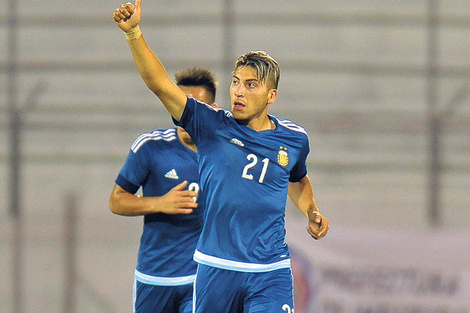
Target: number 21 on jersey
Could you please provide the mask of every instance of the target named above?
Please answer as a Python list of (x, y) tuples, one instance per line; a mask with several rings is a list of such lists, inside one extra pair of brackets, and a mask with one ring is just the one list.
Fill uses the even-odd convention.
[[(244, 168), (242, 174), (242, 178), (250, 180), (254, 179), (253, 175), (249, 173), (251, 169), (257, 166), (259, 160), (257, 156), (253, 154), (250, 154), (246, 157), (249, 162)], [(267, 170), (269, 164), (269, 160), (268, 158), (264, 158), (261, 162), (263, 163), (263, 165), (261, 173), (259, 179), (258, 177), (258, 182), (262, 184), (264, 180)]]

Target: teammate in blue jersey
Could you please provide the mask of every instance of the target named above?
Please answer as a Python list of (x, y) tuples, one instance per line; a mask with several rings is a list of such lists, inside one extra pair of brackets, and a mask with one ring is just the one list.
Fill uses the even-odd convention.
[(285, 207), (288, 196), (307, 218), (307, 230), (313, 238), (319, 239), (327, 234), (329, 221), (320, 214), (314, 200), (312, 187), (307, 172), (306, 161), (309, 150), (307, 134), (303, 128), (287, 120), (282, 120), (268, 114), (269, 105), (275, 102), (278, 93), (279, 67), (276, 61), (264, 51), (248, 52), (236, 61), (230, 88), (231, 111), (212, 108), (186, 96), (171, 80), (159, 59), (147, 45), (139, 27), (142, 12), (140, 0), (136, 0), (135, 7), (130, 2), (115, 10), (113, 17), (118, 26), (124, 31), (139, 71), (148, 88), (156, 94), (173, 118), (176, 124), (186, 129), (197, 145), (201, 189), (202, 195), (199, 200), (205, 206), (204, 226), (193, 258), (199, 263), (196, 277), (193, 312), (200, 313), (214, 312), (219, 313), (262, 312), (269, 313), (294, 312), (293, 287), (289, 250), (285, 241)]
[[(118, 176), (110, 198), (110, 208), (113, 213), (126, 216), (144, 215), (144, 223), (135, 275), (134, 297), (133, 302), (134, 312), (141, 313), (163, 312), (168, 313), (188, 313), (192, 311), (193, 286), (197, 264), (193, 259), (194, 250), (202, 228), (203, 205), (194, 203), (199, 191), (199, 182), (196, 146), (184, 129), (178, 128), (161, 129), (143, 134), (134, 141), (124, 165)], [(176, 84), (189, 96), (215, 106), (216, 83), (214, 74), (210, 70), (199, 68), (192, 68), (176, 73)], [(142, 187), (142, 198), (134, 194)]]

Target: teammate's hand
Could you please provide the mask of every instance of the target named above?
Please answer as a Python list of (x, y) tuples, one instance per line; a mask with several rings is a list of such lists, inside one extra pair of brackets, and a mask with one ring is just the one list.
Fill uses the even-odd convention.
[(117, 25), (125, 32), (126, 32), (140, 24), (141, 18), (141, 0), (135, 0), (135, 7), (132, 3), (128, 2), (125, 4), (121, 4), (119, 8), (115, 10), (113, 14), (113, 18)]
[(158, 211), (162, 213), (169, 214), (191, 214), (198, 205), (197, 205), (196, 201), (198, 194), (197, 192), (189, 190), (184, 190), (189, 182), (185, 181), (178, 185), (173, 188), (164, 195), (160, 197), (158, 205)]
[(309, 210), (308, 209), (309, 226), (308, 224), (307, 231), (313, 238), (317, 240), (323, 238), (327, 233), (329, 229), (329, 223), (327, 219), (321, 215), (321, 213), (317, 211)]

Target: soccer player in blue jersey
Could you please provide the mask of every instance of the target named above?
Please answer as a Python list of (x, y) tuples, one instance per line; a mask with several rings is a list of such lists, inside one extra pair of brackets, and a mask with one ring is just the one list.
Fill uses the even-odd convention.
[(307, 216), (307, 232), (316, 240), (325, 236), (328, 230), (328, 220), (320, 214), (314, 200), (312, 188), (307, 172), (306, 161), (309, 151), (308, 138), (304, 129), (288, 120), (279, 119), (268, 113), (269, 105), (275, 102), (278, 93), (279, 67), (276, 61), (263, 51), (251, 52), (241, 56), (235, 63), (230, 91), (231, 111), (216, 109), (188, 97), (173, 83), (159, 59), (148, 46), (139, 27), (142, 12), (140, 0), (136, 0), (135, 7), (129, 3), (115, 10), (113, 17), (118, 26), (124, 31), (140, 74), (150, 90), (155, 93), (174, 119), (175, 123), (186, 129), (197, 146), (200, 180), (202, 195), (198, 200), (205, 205), (203, 229), (193, 258), (199, 263), (196, 277), (193, 313), (294, 312), (293, 287), (289, 250), (285, 240), (285, 207), (288, 194), (293, 203)]
[[(144, 223), (138, 255), (138, 260), (135, 275), (133, 306), (136, 313), (152, 313), (156, 312), (175, 313), (188, 313), (192, 311), (193, 286), (197, 265), (192, 258), (202, 227), (203, 205), (197, 205), (194, 200), (199, 195), (199, 180), (196, 147), (190, 136), (181, 128), (160, 129), (143, 134), (134, 141), (127, 158), (116, 180), (115, 185), (110, 197), (110, 208), (113, 213), (126, 216), (144, 215)], [(215, 106), (216, 84), (215, 76), (211, 71), (201, 68), (191, 68), (175, 74), (177, 85), (189, 96)], [(142, 198), (134, 194), (142, 186)]]

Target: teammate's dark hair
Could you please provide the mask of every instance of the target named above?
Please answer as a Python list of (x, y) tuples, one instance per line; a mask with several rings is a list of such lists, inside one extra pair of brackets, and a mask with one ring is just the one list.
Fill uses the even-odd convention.
[(203, 87), (209, 92), (212, 97), (212, 102), (215, 102), (217, 83), (215, 75), (211, 70), (204, 68), (193, 67), (182, 71), (177, 72), (175, 75), (175, 81), (177, 85), (185, 86), (190, 87)]

